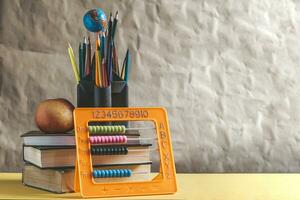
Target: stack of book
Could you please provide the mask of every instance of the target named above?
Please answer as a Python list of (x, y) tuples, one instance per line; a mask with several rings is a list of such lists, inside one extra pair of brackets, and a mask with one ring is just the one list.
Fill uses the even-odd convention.
[[(73, 192), (74, 174), (76, 155), (75, 138), (74, 133), (52, 134), (48, 134), (37, 131), (32, 131), (22, 135), (23, 141), (23, 157), (25, 164), (23, 168), (22, 178), (23, 184), (37, 188), (57, 193)], [(145, 180), (150, 174), (151, 169), (150, 152), (150, 148), (151, 144), (142, 144), (140, 141), (140, 135), (138, 131), (126, 132), (128, 140), (128, 144), (116, 145), (101, 145), (108, 148), (125, 147), (128, 149), (127, 154), (121, 155), (92, 155), (92, 165), (98, 169), (130, 169), (132, 172), (132, 176), (124, 178), (98, 178), (96, 182), (109, 182), (136, 181)]]

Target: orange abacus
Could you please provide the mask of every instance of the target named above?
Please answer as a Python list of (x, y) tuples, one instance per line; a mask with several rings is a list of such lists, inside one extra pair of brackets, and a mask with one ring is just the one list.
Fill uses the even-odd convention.
[[(75, 192), (80, 192), (82, 197), (104, 197), (123, 196), (146, 195), (169, 194), (177, 192), (176, 174), (172, 149), (167, 113), (164, 108), (132, 108), (78, 108), (74, 110), (74, 124), (76, 143), (76, 150), (77, 156), (74, 183)], [(96, 183), (93, 177), (93, 168), (91, 156), (91, 148), (88, 125), (89, 122), (115, 122), (118, 121), (152, 121), (155, 127), (158, 145), (158, 149), (160, 160), (160, 170), (157, 175), (152, 180), (135, 182), (120, 182)]]

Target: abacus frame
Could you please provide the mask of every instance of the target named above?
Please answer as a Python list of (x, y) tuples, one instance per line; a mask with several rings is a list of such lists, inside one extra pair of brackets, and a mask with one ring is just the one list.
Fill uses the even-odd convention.
[[(74, 189), (76, 192), (80, 192), (82, 197), (103, 197), (126, 196), (145, 195), (168, 194), (177, 192), (176, 174), (171, 141), (167, 113), (164, 108), (158, 108), (130, 107), (128, 108), (76, 108), (74, 111), (74, 125), (76, 144), (76, 165), (74, 181)], [(88, 124), (90, 121), (97, 122), (132, 121), (151, 121), (155, 124), (160, 160), (160, 170), (157, 176), (155, 176), (151, 181), (129, 182), (97, 183), (93, 180), (92, 173), (93, 169), (90, 150)]]

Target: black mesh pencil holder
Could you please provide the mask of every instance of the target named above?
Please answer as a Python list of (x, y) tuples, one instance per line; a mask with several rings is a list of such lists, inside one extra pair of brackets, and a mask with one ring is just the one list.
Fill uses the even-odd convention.
[[(112, 99), (112, 107), (128, 107), (129, 105), (128, 88), (128, 83), (125, 81), (112, 81), (111, 95)], [(115, 122), (112, 124), (121, 125), (125, 125), (127, 128), (128, 126), (128, 122)]]
[(94, 107), (94, 84), (90, 81), (85, 80), (80, 80), (78, 85), (77, 83), (77, 107)]
[[(112, 106), (111, 91), (111, 86), (104, 88), (99, 88), (101, 87), (94, 86), (94, 107), (110, 107)], [(111, 122), (98, 122), (95, 124), (100, 125), (98, 124), (105, 125), (111, 125)]]

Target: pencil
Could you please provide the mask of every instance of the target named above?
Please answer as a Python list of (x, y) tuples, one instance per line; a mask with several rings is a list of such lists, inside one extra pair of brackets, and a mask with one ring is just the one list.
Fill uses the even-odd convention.
[(127, 51), (125, 57), (126, 58), (124, 58), (122, 66), (121, 74), (120, 78), (124, 80), (125, 76), (125, 68), (127, 56), (126, 57), (127, 53)]
[(117, 53), (114, 41), (113, 43), (113, 64), (114, 72), (117, 73), (115, 74), (119, 76), (119, 67)]
[(87, 74), (85, 74), (86, 58), (86, 49), (87, 41), (85, 36), (84, 39), (82, 46), (82, 75), (83, 77)]
[(109, 49), (111, 37), (112, 21), (112, 13), (110, 13), (110, 16), (108, 24), (107, 35), (107, 42), (106, 46), (107, 50), (106, 60), (108, 60), (109, 56), (108, 53), (109, 55)]
[(125, 75), (124, 79), (127, 83), (128, 81), (129, 74), (131, 62), (130, 52), (128, 48), (127, 50), (126, 57), (127, 57), (125, 65)]
[(117, 26), (118, 18), (118, 12), (117, 10), (115, 17), (113, 21), (112, 34), (112, 40), (114, 41), (115, 34)]
[(85, 71), (85, 75), (89, 75), (91, 70), (90, 67), (91, 69), (91, 48), (90, 37), (88, 37), (88, 40), (86, 46), (87, 50), (86, 53), (86, 57), (85, 61), (86, 59)]
[(111, 41), (112, 33), (112, 13), (110, 13), (109, 25), (108, 28), (107, 45), (107, 56), (106, 61), (107, 67), (106, 65), (107, 69), (107, 75), (108, 85), (110, 84), (111, 80), (112, 68), (111, 70), (112, 66), (112, 44), (111, 46), (112, 39)]
[(99, 60), (97, 48), (98, 44), (98, 38), (96, 38), (96, 42), (95, 46), (96, 44), (95, 51), (95, 85), (98, 87), (100, 87), (99, 78), (99, 68), (98, 63), (99, 65), (98, 58)]
[(99, 41), (98, 46), (97, 50), (96, 48), (98, 58), (97, 62), (99, 63), (97, 64), (99, 69), (98, 68), (99, 86), (102, 87), (103, 87), (102, 73), (102, 69), (101, 65), (102, 65), (101, 59), (102, 61), (101, 57), (100, 44), (101, 46), (99, 35), (98, 36), (98, 43)]
[(84, 63), (83, 56), (84, 58), (83, 53), (83, 43), (80, 43), (79, 46), (79, 52), (78, 50), (79, 54), (79, 73), (81, 80), (84, 76)]
[(69, 55), (73, 70), (75, 78), (77, 82), (78, 84), (80, 80), (80, 78), (78, 72), (78, 67), (76, 63), (74, 53), (72, 48), (70, 44), (68, 43), (69, 44), (68, 51)]

